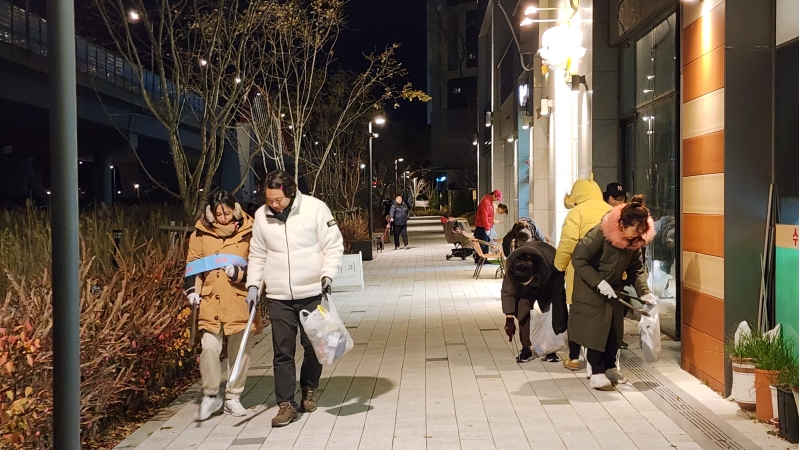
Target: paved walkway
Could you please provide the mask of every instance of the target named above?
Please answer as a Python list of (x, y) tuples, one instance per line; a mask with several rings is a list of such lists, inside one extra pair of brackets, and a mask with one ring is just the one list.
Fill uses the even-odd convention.
[[(485, 270), (479, 281), (470, 278), (474, 268), (470, 261), (443, 258), (449, 250), (437, 220), (415, 222), (410, 228), (412, 250), (387, 251), (365, 265), (366, 291), (334, 293), (337, 306), (357, 345), (336, 365), (324, 367), (316, 412), (285, 428), (271, 429), (270, 422), (276, 411), (273, 394), (272, 355), (270, 335), (258, 337), (243, 403), (250, 410), (246, 419), (219, 415), (199, 425), (191, 421), (199, 391), (195, 388), (116, 448), (141, 450), (190, 449), (205, 450), (312, 449), (576, 449), (777, 449), (798, 448), (768, 434), (768, 427), (758, 424), (678, 367), (678, 343), (665, 341), (664, 360), (655, 366), (645, 367), (635, 349), (623, 351), (622, 367), (633, 383), (608, 393), (589, 390), (585, 377), (565, 370), (560, 363), (532, 362), (520, 365), (515, 363), (515, 344), (510, 344), (502, 331), (504, 320), (499, 303), (500, 280), (493, 279), (494, 270)], [(629, 322), (626, 331), (636, 333), (635, 323)], [(635, 336), (627, 336), (626, 342), (635, 343)]]

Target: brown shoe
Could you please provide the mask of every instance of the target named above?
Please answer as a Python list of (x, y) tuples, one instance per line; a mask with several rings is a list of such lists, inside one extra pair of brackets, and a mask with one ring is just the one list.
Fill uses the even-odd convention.
[(271, 423), (273, 428), (282, 427), (286, 426), (300, 419), (297, 410), (288, 402), (284, 402), (279, 405), (279, 410), (276, 416), (273, 418)]
[(313, 397), (315, 393), (315, 389), (305, 387), (301, 389), (302, 394), (302, 398), (300, 406), (302, 412), (310, 413), (315, 411), (317, 407)]

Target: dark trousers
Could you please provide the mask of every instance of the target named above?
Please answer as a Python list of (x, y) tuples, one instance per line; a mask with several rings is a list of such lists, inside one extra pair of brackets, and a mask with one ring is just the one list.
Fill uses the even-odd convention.
[(300, 386), (317, 389), (322, 371), (322, 366), (315, 355), (312, 345), (300, 323), (299, 314), (302, 309), (312, 311), (321, 303), (321, 295), (312, 298), (290, 301), (271, 300), (269, 305), (274, 355), (273, 362), (276, 402), (279, 406), (282, 402), (290, 402), (297, 410), (298, 406), (295, 400), (296, 384), (296, 368), (295, 363), (296, 339), (299, 328), (301, 344), (304, 350), (304, 357), (300, 373)]
[(593, 349), (587, 349), (587, 361), (591, 366), (593, 374), (604, 374), (606, 370), (612, 369), (616, 368), (616, 359), (619, 346), (614, 324), (612, 320), (606, 345), (605, 350), (601, 352)]
[(580, 354), (581, 346), (578, 344), (570, 340), (569, 342), (568, 340), (569, 352), (569, 359), (572, 360), (578, 360), (580, 356)]
[(516, 315), (519, 325), (519, 337), (521, 345), (525, 347), (531, 347), (532, 343), (530, 337), (531, 311), (533, 308), (533, 303), (531, 300), (522, 298), (517, 302)]
[(400, 235), (402, 238), (404, 245), (408, 245), (407, 225), (399, 225), (395, 224), (393, 227), (393, 231), (395, 248), (400, 248)]
[[(483, 227), (476, 227), (473, 234), (476, 239), (486, 242), (490, 242), (488, 231)], [(488, 245), (480, 245), (481, 250), (484, 254), (488, 253)], [(477, 260), (477, 255), (476, 258)]]

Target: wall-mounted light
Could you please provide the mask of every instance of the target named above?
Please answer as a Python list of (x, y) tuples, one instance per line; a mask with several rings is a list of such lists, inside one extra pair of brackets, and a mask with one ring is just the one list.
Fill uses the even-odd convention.
[(547, 29), (542, 35), (541, 40), (542, 46), (539, 51), (539, 53), (545, 63), (553, 70), (566, 68), (568, 61), (576, 67), (580, 60), (585, 54), (587, 49), (582, 46), (583, 36), (581, 30), (564, 23)]
[(550, 100), (547, 98), (542, 98), (540, 101), (540, 115), (542, 116), (546, 116), (549, 114), (550, 106)]
[(485, 114), (485, 125), (487, 128), (492, 126), (492, 112), (488, 111)]
[(511, 135), (507, 138), (507, 142), (512, 143), (514, 142), (514, 137), (515, 136)]
[(523, 117), (522, 126), (522, 130), (526, 130), (530, 129), (533, 123), (533, 118), (530, 116), (526, 115)]
[(588, 92), (589, 88), (586, 79), (585, 75), (572, 75), (571, 80), (571, 90), (574, 92), (580, 92), (580, 85), (585, 85)]

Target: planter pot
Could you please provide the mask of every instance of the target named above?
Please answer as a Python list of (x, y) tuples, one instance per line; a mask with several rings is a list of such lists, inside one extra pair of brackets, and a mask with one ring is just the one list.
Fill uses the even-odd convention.
[(772, 409), (772, 418), (778, 418), (778, 389), (773, 384), (769, 387), (770, 389)]
[(792, 388), (792, 391), (796, 405), (798, 406), (798, 415), (800, 415), (800, 397), (798, 393), (798, 388)]
[(743, 410), (754, 411), (756, 408), (755, 369), (755, 367), (750, 360), (732, 359), (733, 377), (733, 385), (732, 390), (735, 401)]
[(775, 384), (779, 371), (769, 371), (756, 368), (755, 373), (756, 403), (756, 410), (758, 421), (767, 422), (773, 418), (772, 397), (770, 390), (770, 385)]
[(373, 258), (373, 246), (371, 241), (354, 241), (352, 244), (352, 254), (358, 254), (358, 252), (361, 252), (363, 261), (371, 261)]
[(779, 426), (779, 436), (791, 443), (798, 444), (798, 406), (795, 399), (796, 391), (792, 392), (778, 387), (777, 395)]

